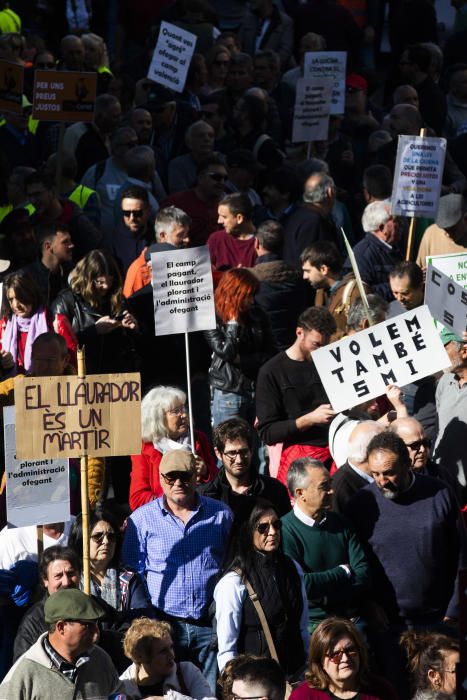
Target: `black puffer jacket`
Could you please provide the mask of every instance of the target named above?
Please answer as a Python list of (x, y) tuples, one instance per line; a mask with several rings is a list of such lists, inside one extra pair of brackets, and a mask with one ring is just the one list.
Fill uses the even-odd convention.
[(209, 370), (209, 382), (212, 387), (228, 392), (239, 394), (253, 390), (259, 369), (265, 362), (278, 351), (272, 334), (268, 318), (260, 308), (252, 307), (244, 323), (232, 322), (225, 323), (218, 319), (216, 329), (204, 332), (204, 336), (208, 345), (212, 352), (212, 358)]
[(52, 306), (52, 311), (57, 323), (57, 330), (67, 338), (67, 329), (63, 317), (67, 319), (77, 337), (79, 345), (85, 345), (86, 351), (86, 370), (88, 374), (122, 372), (132, 372), (138, 369), (139, 363), (134, 344), (134, 332), (120, 327), (106, 334), (97, 334), (95, 323), (102, 317), (110, 314), (110, 308), (98, 311), (90, 307), (81, 296), (77, 295), (70, 289), (66, 289), (59, 293)]

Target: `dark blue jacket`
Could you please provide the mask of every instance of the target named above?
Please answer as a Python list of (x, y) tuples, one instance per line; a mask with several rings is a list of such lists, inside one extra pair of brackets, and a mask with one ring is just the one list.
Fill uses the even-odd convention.
[[(389, 272), (400, 260), (396, 252), (372, 233), (367, 233), (363, 239), (356, 244), (353, 250), (362, 279), (365, 282), (372, 288), (372, 292), (379, 295), (388, 301), (393, 301), (394, 299), (389, 283)], [(348, 257), (344, 264), (344, 274), (353, 271)]]

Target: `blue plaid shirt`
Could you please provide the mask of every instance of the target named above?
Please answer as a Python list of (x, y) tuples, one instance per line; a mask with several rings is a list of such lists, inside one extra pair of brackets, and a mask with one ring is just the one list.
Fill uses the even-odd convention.
[(142, 576), (146, 574), (148, 588), (154, 606), (169, 615), (200, 620), (205, 616), (213, 597), (213, 591), (232, 524), (233, 516), (229, 508), (219, 501), (207, 497), (197, 496), (197, 504), (189, 521), (185, 524), (166, 508), (164, 495), (135, 510), (129, 518), (122, 551), (124, 565), (137, 570)]

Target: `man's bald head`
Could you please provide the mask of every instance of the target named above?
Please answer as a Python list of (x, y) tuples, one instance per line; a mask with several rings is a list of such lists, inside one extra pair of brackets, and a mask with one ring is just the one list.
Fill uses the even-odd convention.
[(398, 435), (403, 441), (407, 447), (409, 452), (412, 464), (412, 468), (416, 470), (420, 470), (425, 468), (430, 452), (430, 443), (427, 439), (422, 425), (419, 421), (412, 417), (398, 418), (390, 425), (390, 430)]
[(369, 420), (360, 422), (353, 430), (349, 436), (348, 447), (348, 461), (356, 466), (363, 471), (368, 472), (367, 457), (367, 451), (368, 445), (373, 437), (383, 431), (382, 424)]
[(399, 85), (395, 90), (393, 94), (393, 102), (394, 106), (402, 104), (406, 104), (414, 106), (418, 111), (419, 107), (419, 99), (417, 91), (413, 86), (409, 85)]
[(84, 58), (85, 52), (83, 43), (80, 37), (73, 35), (67, 35), (62, 38), (60, 46), (62, 59), (64, 66), (67, 70), (82, 70), (84, 63)]
[(393, 135), (405, 134), (408, 135), (418, 135), (424, 123), (419, 110), (411, 104), (398, 104), (391, 109), (390, 116), (390, 128)]

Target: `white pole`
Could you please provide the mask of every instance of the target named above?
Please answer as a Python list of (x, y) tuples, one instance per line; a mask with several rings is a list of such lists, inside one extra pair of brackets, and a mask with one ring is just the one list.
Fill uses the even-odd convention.
[(192, 402), (191, 391), (191, 377), (190, 364), (189, 343), (188, 332), (185, 332), (185, 344), (186, 358), (187, 380), (188, 411), (189, 418), (190, 432), (190, 437), (192, 452), (195, 456), (195, 444), (193, 422)]

